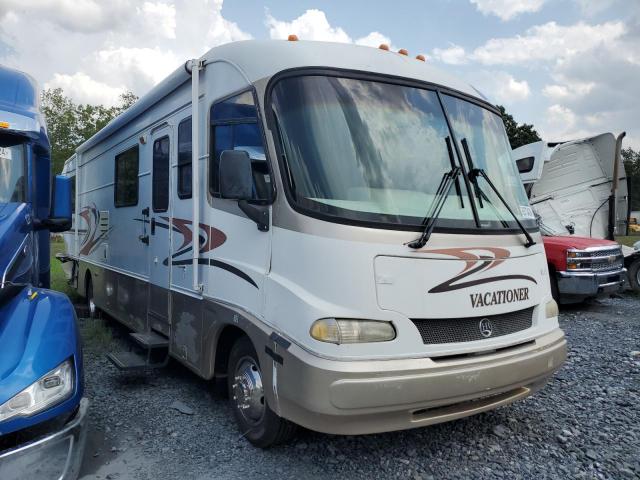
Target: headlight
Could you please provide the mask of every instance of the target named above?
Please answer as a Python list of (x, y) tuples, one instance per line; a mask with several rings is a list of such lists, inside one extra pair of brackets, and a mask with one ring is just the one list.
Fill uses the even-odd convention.
[(20, 392), (16, 395), (0, 406), (0, 422), (4, 421), (17, 416), (24, 417), (31, 416), (46, 409), (51, 406), (59, 403), (71, 396), (74, 386), (74, 373), (72, 360), (68, 359), (57, 367), (46, 374), (34, 383)]
[(557, 305), (556, 301), (553, 299), (546, 303), (545, 311), (547, 319), (557, 317), (559, 313), (558, 305)]
[(311, 336), (317, 340), (330, 343), (341, 344), (375, 342), (380, 342), (393, 340), (396, 335), (395, 330), (391, 323), (383, 321), (363, 320), (341, 319), (328, 318), (315, 321), (311, 327), (310, 332)]

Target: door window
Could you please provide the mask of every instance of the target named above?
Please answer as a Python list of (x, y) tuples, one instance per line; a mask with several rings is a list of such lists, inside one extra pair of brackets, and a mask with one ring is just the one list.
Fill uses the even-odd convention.
[(165, 212), (168, 210), (169, 198), (169, 174), (170, 152), (170, 141), (168, 135), (155, 141), (153, 145), (153, 163), (152, 194), (152, 207), (154, 212)]

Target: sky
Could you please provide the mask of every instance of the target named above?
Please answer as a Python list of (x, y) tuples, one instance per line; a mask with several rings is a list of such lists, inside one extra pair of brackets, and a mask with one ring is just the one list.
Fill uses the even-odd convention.
[(268, 0), (0, 0), (0, 63), (31, 73), (44, 88), (61, 88), (77, 102), (115, 105), (120, 94), (129, 90), (140, 96), (180, 65), (219, 44), (246, 39), (281, 39), (296, 33), (300, 39), (358, 43), (374, 47), (387, 42), (393, 49), (406, 48), (411, 55), (424, 54), (429, 62), (465, 79), (495, 103), (503, 104), (518, 122), (532, 123), (546, 141), (567, 140), (604, 132), (628, 132), (624, 145), (640, 150), (640, 0), (408, 0), (395, 2), (370, 0)]

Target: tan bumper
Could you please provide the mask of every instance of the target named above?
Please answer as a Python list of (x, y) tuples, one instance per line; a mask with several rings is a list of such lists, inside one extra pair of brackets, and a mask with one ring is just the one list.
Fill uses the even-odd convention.
[(542, 387), (555, 370), (561, 366), (566, 358), (566, 342), (562, 330), (558, 329), (527, 345), (480, 356), (439, 360), (427, 358), (377, 361), (337, 361), (318, 358), (293, 345), (283, 353), (283, 365), (278, 369), (277, 384), (278, 408), (280, 415), (312, 430), (337, 434), (364, 434), (412, 428), (452, 420), (495, 408), (525, 397)]

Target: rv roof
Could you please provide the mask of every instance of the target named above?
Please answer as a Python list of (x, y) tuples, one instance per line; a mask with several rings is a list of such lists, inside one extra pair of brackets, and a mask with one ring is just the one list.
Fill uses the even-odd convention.
[(245, 75), (251, 83), (284, 70), (305, 67), (326, 67), (364, 71), (410, 78), (434, 83), (454, 89), (476, 97), (484, 98), (477, 90), (465, 82), (434, 67), (427, 62), (419, 61), (412, 57), (381, 49), (351, 44), (311, 41), (282, 41), (278, 40), (260, 41), (251, 40), (229, 43), (212, 49), (202, 57), (205, 61), (226, 60), (234, 63)]
[[(478, 90), (458, 78), (415, 58), (377, 48), (331, 42), (271, 40), (267, 41), (248, 40), (230, 43), (211, 49), (201, 58), (206, 64), (218, 61), (228, 62), (240, 70), (248, 82), (252, 83), (285, 70), (304, 67), (325, 67), (363, 71), (409, 78), (441, 85), (481, 99), (487, 100)], [(130, 108), (78, 148), (79, 152), (87, 150), (112, 134), (155, 104), (190, 78), (184, 65), (180, 65), (172, 74), (157, 85)]]

